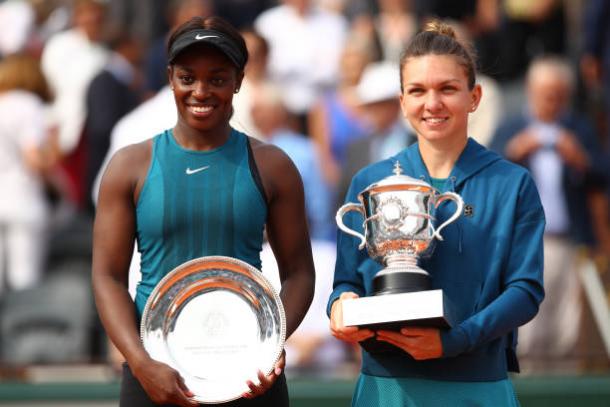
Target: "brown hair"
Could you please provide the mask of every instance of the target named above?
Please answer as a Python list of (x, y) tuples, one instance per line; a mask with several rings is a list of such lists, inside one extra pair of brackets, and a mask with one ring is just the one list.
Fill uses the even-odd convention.
[(401, 93), (403, 90), (403, 69), (408, 59), (432, 54), (435, 55), (447, 55), (454, 56), (459, 64), (464, 68), (468, 78), (468, 85), (469, 89), (473, 89), (476, 81), (475, 75), (476, 69), (476, 55), (473, 48), (469, 43), (458, 39), (454, 30), (450, 25), (437, 20), (431, 20), (424, 26), (423, 30), (414, 36), (403, 53), (400, 60), (400, 73)]
[(52, 97), (48, 84), (41, 70), (39, 61), (31, 56), (18, 54), (14, 54), (8, 56), (0, 62), (0, 92), (14, 90), (24, 90), (36, 94), (45, 102), (49, 102)]

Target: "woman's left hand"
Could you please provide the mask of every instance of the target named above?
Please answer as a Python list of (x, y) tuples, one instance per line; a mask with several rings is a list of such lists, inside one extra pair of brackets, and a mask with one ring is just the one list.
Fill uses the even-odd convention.
[(258, 374), (259, 384), (256, 384), (249, 380), (248, 379), (247, 384), (250, 390), (242, 395), (243, 398), (252, 399), (262, 395), (263, 394), (272, 387), (275, 381), (281, 374), (285, 366), (285, 351), (283, 351), (281, 356), (276, 364), (274, 369), (269, 375), (265, 375), (263, 372), (259, 371)]
[(383, 341), (391, 344), (403, 350), (411, 355), (415, 360), (422, 360), (440, 358), (443, 352), (440, 334), (440, 330), (436, 328), (422, 327), (404, 327), (399, 332), (383, 330), (377, 331), (377, 340)]

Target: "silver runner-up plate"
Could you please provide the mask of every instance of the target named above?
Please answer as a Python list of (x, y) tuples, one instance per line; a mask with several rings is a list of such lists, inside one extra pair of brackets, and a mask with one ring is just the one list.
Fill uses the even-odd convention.
[(282, 353), (285, 340), (286, 321), (284, 309), (279, 296), (270, 283), (259, 270), (243, 261), (229, 257), (211, 256), (191, 260), (175, 268), (160, 281), (148, 299), (142, 317), (140, 334), (144, 347), (152, 358), (165, 363), (179, 371), (187, 386), (195, 395), (194, 399), (200, 403), (222, 403), (236, 399), (249, 390), (246, 381), (258, 382), (258, 370), (270, 375)]

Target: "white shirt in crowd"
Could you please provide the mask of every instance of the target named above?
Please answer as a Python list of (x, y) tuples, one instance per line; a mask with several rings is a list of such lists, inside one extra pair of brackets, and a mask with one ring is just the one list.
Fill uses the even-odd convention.
[(43, 50), (41, 61), (43, 71), (55, 96), (51, 112), (53, 122), (57, 124), (59, 132), (59, 145), (62, 152), (69, 153), (78, 145), (86, 116), (86, 94), (91, 81), (105, 66), (109, 57), (109, 52), (100, 44), (89, 41), (85, 34), (78, 30), (72, 29), (57, 34), (51, 37)]
[(347, 35), (348, 23), (342, 16), (312, 7), (305, 16), (300, 16), (292, 6), (282, 5), (264, 11), (255, 21), (255, 28), (270, 44), (269, 68), (271, 80), (279, 85), (285, 96), (284, 101), (288, 109), (296, 114), (308, 111), (324, 90), (334, 86), (338, 77), (339, 59)]
[(539, 122), (537, 122), (531, 125), (531, 130), (544, 147), (534, 153), (530, 158), (530, 166), (533, 178), (539, 191), (540, 197), (545, 214), (546, 222), (545, 230), (547, 233), (562, 234), (568, 232), (569, 226), (569, 217), (563, 182), (563, 161), (554, 146), (557, 141), (561, 130), (559, 125)]
[(36, 95), (18, 90), (0, 93), (0, 189), (2, 197), (0, 201), (0, 222), (20, 222), (35, 223), (44, 222), (47, 214), (47, 205), (40, 176), (28, 168), (23, 158), (23, 151), (29, 148), (38, 147), (45, 143), (48, 136), (47, 127), (47, 110), (45, 105)]

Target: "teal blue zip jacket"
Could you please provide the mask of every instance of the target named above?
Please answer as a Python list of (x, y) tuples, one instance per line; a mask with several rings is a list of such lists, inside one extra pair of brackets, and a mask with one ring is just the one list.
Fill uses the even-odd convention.
[[(441, 331), (443, 355), (440, 359), (417, 361), (398, 348), (382, 353), (370, 353), (363, 350), (362, 372), (370, 375), (388, 377), (414, 377), (458, 381), (491, 381), (505, 379), (508, 371), (519, 371), (516, 356), (517, 328), (534, 317), (544, 296), (543, 281), (543, 236), (545, 220), (537, 189), (527, 170), (506, 160), (470, 138), (440, 192), (453, 191), (461, 196), (467, 209), (457, 220), (441, 231), (444, 241), (437, 241), (428, 255), (420, 259), (419, 265), (431, 275), (432, 289), (442, 289), (453, 304), (457, 325)], [(352, 291), (361, 296), (372, 295), (372, 278), (383, 266), (369, 258), (366, 249), (358, 250), (359, 239), (339, 231), (334, 283), (327, 310), (329, 314), (332, 304), (344, 292)], [(358, 203), (358, 194), (372, 184), (392, 174), (394, 163), (398, 160), (406, 175), (432, 183), (416, 143), (395, 156), (363, 168), (354, 176), (345, 201)], [(434, 213), (437, 227), (452, 215), (456, 208), (454, 203), (445, 200)], [(363, 216), (353, 211), (343, 216), (346, 226), (362, 233)]]

